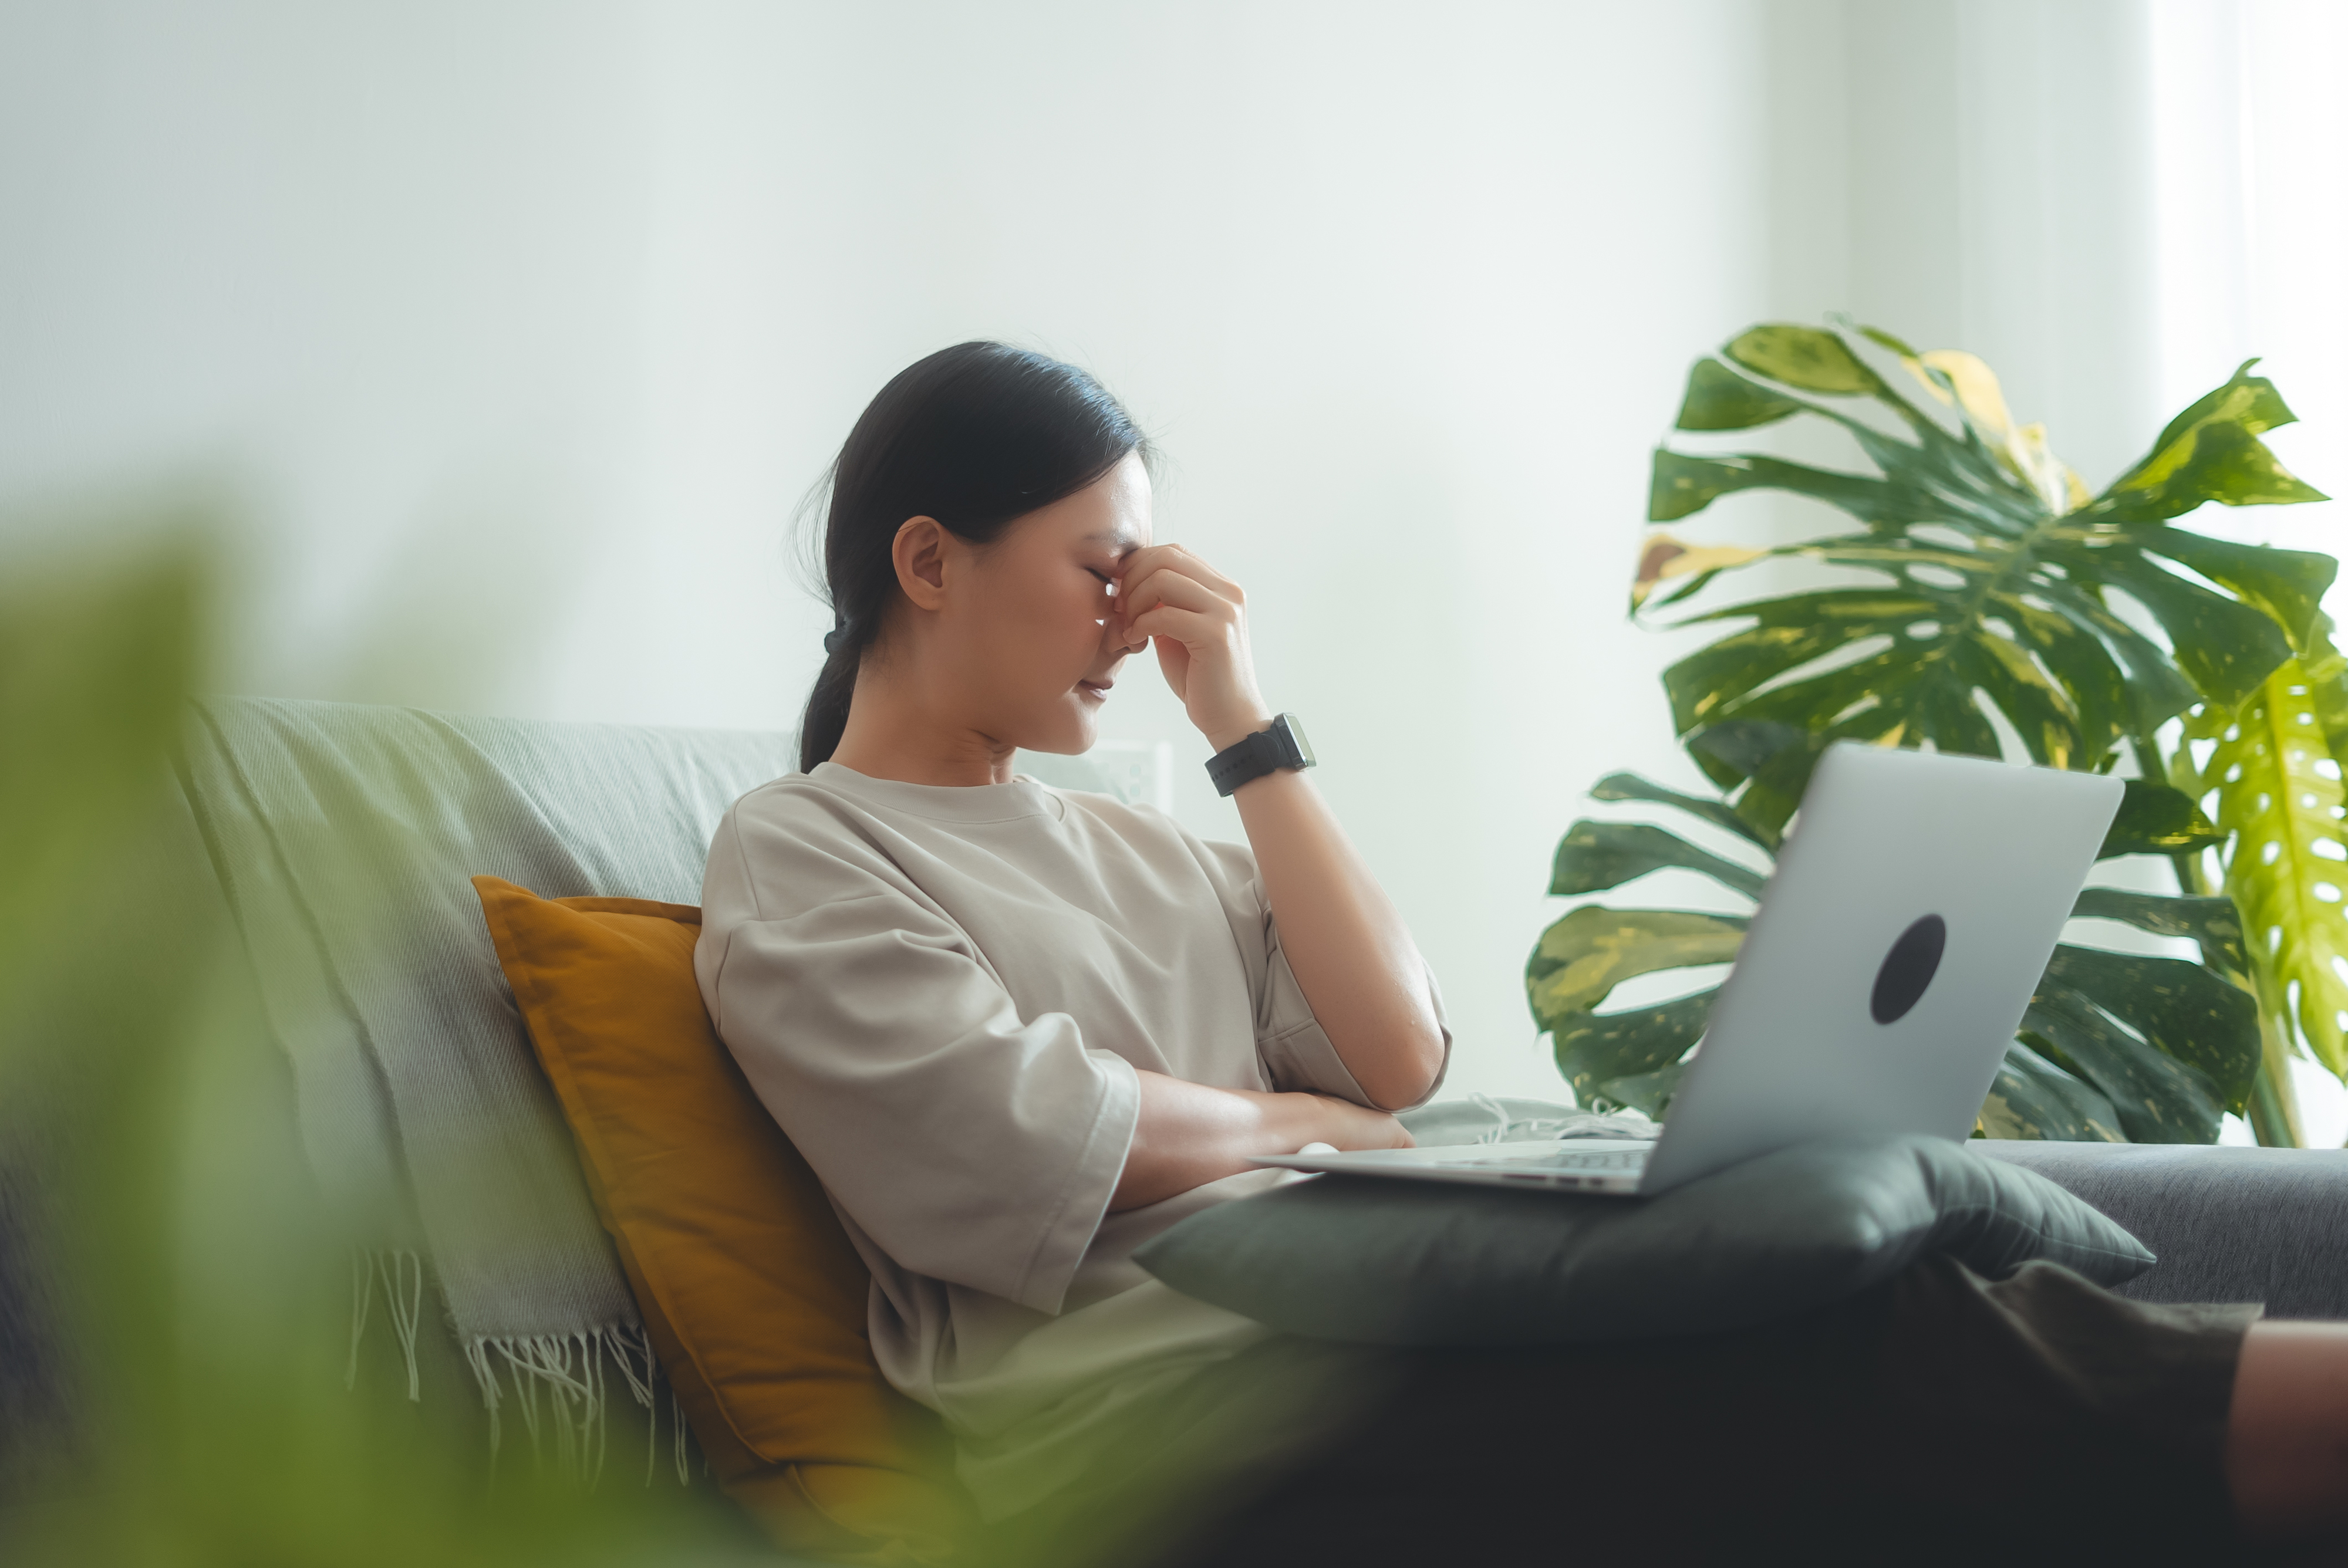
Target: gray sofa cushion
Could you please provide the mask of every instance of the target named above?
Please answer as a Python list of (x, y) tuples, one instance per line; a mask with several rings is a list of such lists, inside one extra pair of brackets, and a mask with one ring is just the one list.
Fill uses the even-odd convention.
[(1136, 1260), (1174, 1288), (1291, 1333), (1352, 1342), (1428, 1346), (1498, 1346), (1702, 1333), (1769, 1320), (1845, 1296), (1888, 1276), (1931, 1250), (1947, 1251), (1992, 1278), (2042, 1257), (2109, 1285), (2143, 1272), (2154, 1257), (2123, 1229), (2051, 1181), (1940, 1139), (1905, 1138), (1878, 1142), (1812, 1143), (1770, 1154), (1650, 1200), (1526, 1193), (1371, 1178), (1319, 1177), (1200, 1212), (1144, 1245)]
[(2160, 1258), (2157, 1266), (2117, 1287), (2122, 1295), (2158, 1302), (2262, 1302), (2271, 1317), (2348, 1318), (2348, 1151), (2216, 1146), (1982, 1141), (1972, 1146), (1982, 1154), (2047, 1177), (2098, 1209), (2144, 1242)]

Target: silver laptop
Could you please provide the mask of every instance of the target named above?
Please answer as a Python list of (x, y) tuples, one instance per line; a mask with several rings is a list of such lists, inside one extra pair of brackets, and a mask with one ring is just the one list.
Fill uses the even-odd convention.
[(1298, 1170), (1585, 1193), (1652, 1195), (1776, 1149), (1822, 1137), (1915, 1133), (1966, 1138), (2124, 794), (2117, 778), (1847, 743), (1824, 753), (1698, 1049), (1679, 1082), (1663, 1133), (1653, 1141), (1570, 1140), (1289, 1155), (1257, 1162)]

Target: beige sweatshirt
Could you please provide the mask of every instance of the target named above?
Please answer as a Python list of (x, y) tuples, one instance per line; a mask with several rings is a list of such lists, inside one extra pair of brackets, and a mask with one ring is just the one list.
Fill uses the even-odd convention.
[(1130, 1262), (1137, 1246), (1191, 1213), (1287, 1179), (1273, 1170), (1232, 1176), (1142, 1209), (1106, 1213), (1135, 1131), (1138, 1069), (1234, 1090), (1313, 1090), (1367, 1103), (1307, 1005), (1282, 952), (1251, 851), (1197, 839), (1160, 812), (1031, 782), (955, 789), (875, 780), (830, 763), (751, 791), (730, 810), (711, 845), (695, 969), (713, 1020), (761, 1099), (819, 1176), (873, 1277), (869, 1332), (883, 1376), (943, 1417), (960, 1444), (963, 1472), (991, 1517), (1022, 1509), (1074, 1476), (1092, 1432), (1117, 1409), (1265, 1336), (1260, 1325), (1173, 1293)]

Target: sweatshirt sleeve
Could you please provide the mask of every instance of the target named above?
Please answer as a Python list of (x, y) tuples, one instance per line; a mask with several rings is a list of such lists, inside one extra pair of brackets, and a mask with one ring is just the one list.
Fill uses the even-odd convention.
[[(1276, 1090), (1317, 1091), (1375, 1109), (1320, 1024), (1285, 955), (1252, 853), (1243, 845), (1216, 843), (1205, 845), (1216, 861), (1214, 874), (1228, 905), (1235, 907), (1233, 924), (1245, 940), (1260, 943), (1260, 961), (1249, 965), (1254, 997), (1257, 1050), (1267, 1077)], [(1435, 977), (1421, 965), (1430, 1005), (1442, 1035), (1444, 1057), (1441, 1068), (1417, 1104), (1432, 1100), (1448, 1071), (1453, 1040)]]
[(848, 1215), (904, 1268), (1056, 1314), (1121, 1175), (1139, 1111), (1136, 1070), (1110, 1051), (1087, 1048), (1073, 1018), (1056, 1011), (1025, 1020), (966, 934), (849, 833), (827, 836), (743, 818), (738, 807), (719, 828), (709, 864), (695, 970), (714, 1023), (755, 1091)]

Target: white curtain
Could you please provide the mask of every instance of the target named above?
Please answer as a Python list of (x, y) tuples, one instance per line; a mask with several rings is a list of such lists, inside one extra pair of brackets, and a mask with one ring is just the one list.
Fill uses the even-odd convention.
[[(2163, 0), (2150, 10), (2157, 323), (2159, 390), (2165, 405), (2181, 405), (2254, 354), (2303, 422), (2271, 438), (2283, 462), (2330, 495), (2348, 494), (2348, 10), (2333, 0)], [(2244, 540), (2348, 554), (2342, 502), (2199, 515), (2193, 526)], [(2335, 1146), (2348, 1135), (2348, 1090), (2304, 1061), (2295, 1066), (2310, 1143)], [(2348, 619), (2348, 589), (2335, 587), (2329, 604), (2334, 618)]]
[[(2158, 370), (2163, 405), (2178, 406), (2255, 354), (2303, 422), (2272, 438), (2285, 463), (2327, 494), (2348, 494), (2348, 10), (2334, 0), (2164, 0), (2151, 10)], [(2251, 540), (2343, 553), (2342, 502), (2196, 518), (2196, 525)], [(2348, 620), (2348, 594), (2334, 590), (2333, 614)]]
[[(1776, 229), (1771, 292), (1782, 313), (1801, 318), (1840, 307), (1926, 345), (1970, 348), (2000, 370), (2021, 417), (2047, 421), (2054, 445), (2097, 487), (2136, 456), (2167, 417), (2256, 354), (2306, 423), (2276, 439), (2284, 458), (2321, 488), (2348, 490), (2348, 7), (2334, 0), (1776, 0), (1773, 6), (1773, 206)], [(2244, 537), (2313, 544), (2336, 531), (2333, 507), (2302, 507), (2196, 522)]]

